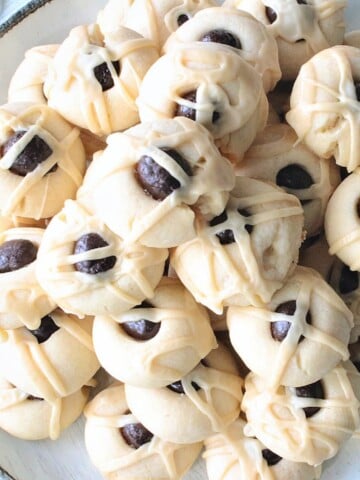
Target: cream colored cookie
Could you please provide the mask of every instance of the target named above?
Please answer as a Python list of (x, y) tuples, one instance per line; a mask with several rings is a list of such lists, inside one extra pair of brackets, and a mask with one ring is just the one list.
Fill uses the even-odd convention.
[(0, 329), (11, 329), (26, 326), (30, 328), (38, 328), (42, 318), (53, 310), (56, 306), (55, 302), (40, 285), (35, 274), (39, 248), (45, 230), (38, 228), (13, 228), (0, 232), (0, 288), (1, 292), (0, 299)]
[(149, 300), (131, 310), (115, 317), (107, 316), (97, 316), (94, 321), (93, 338), (95, 351), (101, 364), (114, 378), (135, 386), (154, 388), (168, 385), (189, 373), (217, 344), (205, 308), (198, 305), (178, 280), (164, 277), (155, 290), (154, 296)]
[(55, 440), (60, 436), (61, 432), (74, 422), (81, 414), (87, 400), (89, 391), (88, 387), (84, 387), (67, 397), (54, 399), (51, 403), (41, 398), (36, 398), (17, 388), (5, 380), (0, 379), (0, 428), (6, 431), (10, 434), (16, 437), (27, 440), (38, 440), (48, 438)]
[(137, 241), (151, 247), (171, 247), (195, 237), (194, 224), (196, 211), (218, 214), (223, 210), (234, 183), (233, 169), (228, 161), (220, 155), (209, 133), (205, 128), (186, 118), (179, 117), (175, 119), (167, 119), (141, 124), (123, 133), (116, 133), (108, 138), (108, 146), (104, 152), (96, 157), (88, 169), (83, 185), (78, 193), (78, 201), (94, 212), (116, 233), (130, 242)]
[(205, 8), (211, 7), (216, 5), (215, 0), (109, 0), (104, 9), (99, 12), (97, 18), (97, 22), (104, 34), (110, 34), (118, 29), (118, 25), (123, 25), (139, 33), (146, 38), (153, 39), (159, 51), (169, 35), (190, 18), (198, 11)]
[(353, 433), (359, 426), (360, 375), (350, 361), (337, 367), (323, 377), (321, 381), (298, 389), (280, 386), (274, 388), (266, 387), (264, 381), (252, 373), (247, 376), (245, 382), (245, 391), (242, 407), (246, 414), (248, 423), (243, 432), (248, 436), (255, 436), (276, 454), (290, 461), (303, 462), (313, 465), (317, 465), (334, 456), (345, 441), (351, 437)]
[(111, 35), (103, 37), (97, 25), (75, 27), (59, 48), (49, 68), (49, 74), (45, 82), (44, 91), (50, 106), (54, 108), (65, 118), (76, 125), (87, 129), (98, 136), (107, 135), (112, 132), (125, 129), (137, 123), (139, 119), (135, 101), (142, 78), (150, 66), (159, 56), (153, 43), (133, 31), (121, 26)]
[(81, 320), (74, 316), (67, 315), (58, 308), (42, 319), (40, 327), (35, 330), (30, 330), (24, 327), (13, 330), (1, 331), (0, 342), (0, 376), (27, 393), (33, 396), (43, 398), (52, 403), (59, 397), (66, 397), (78, 390), (90, 380), (99, 368), (99, 363), (94, 352), (91, 335), (93, 321), (90, 317)]
[(0, 173), (0, 212), (2, 216), (18, 216), (31, 218), (36, 220), (53, 216), (62, 208), (65, 199), (74, 197), (77, 189), (82, 182), (85, 169), (85, 152), (79, 136), (79, 130), (70, 125), (55, 111), (45, 105), (26, 103), (11, 103), (0, 107), (0, 142), (1, 146)]
[(86, 423), (85, 428), (85, 444), (91, 460), (106, 480), (126, 480), (145, 479), (161, 480), (165, 479), (178, 480), (189, 470), (199, 454), (203, 443), (193, 443), (189, 445), (183, 445), (163, 441), (144, 427), (129, 409), (126, 400), (123, 385), (113, 385), (98, 394), (85, 408)]
[(180, 279), (192, 293), (197, 301), (205, 305), (216, 313), (222, 313), (224, 306), (231, 305), (252, 305), (261, 306), (270, 301), (275, 291), (281, 288), (286, 278), (291, 272), (297, 262), (299, 249), (302, 239), (303, 213), (297, 198), (284, 192), (278, 187), (269, 183), (244, 177), (237, 177), (235, 189), (231, 192), (229, 201), (223, 213), (216, 217), (199, 220), (197, 227), (197, 237), (190, 241), (177, 247), (172, 253), (171, 262)]
[(316, 53), (331, 46), (343, 43), (345, 29), (344, 10), (347, 0), (313, 0), (309, 1), (303, 0), (225, 0), (224, 6), (237, 8), (247, 11), (264, 24), (277, 41), (279, 52), (280, 65), (284, 79), (295, 79), (301, 66)]
[(242, 380), (238, 373), (236, 364), (232, 355), (220, 344), (217, 349), (212, 351), (199, 365), (184, 377), (166, 387), (156, 389), (136, 387), (125, 384), (125, 392), (129, 408), (145, 427), (163, 440), (183, 444), (201, 441), (213, 433), (221, 431), (239, 416), (242, 396)]
[(328, 281), (335, 260), (335, 256), (329, 254), (329, 247), (324, 234), (324, 233), (305, 240), (301, 246), (299, 258), (299, 265), (311, 268), (315, 270), (327, 281)]
[(325, 158), (334, 157), (337, 164), (347, 168), (348, 172), (352, 172), (360, 163), (360, 105), (357, 95), (360, 76), (360, 50), (350, 46), (336, 46), (318, 53), (302, 67), (293, 88), (291, 96), (291, 108), (286, 117), (287, 121), (295, 130), (299, 138), (318, 155)]
[(186, 116), (200, 123), (209, 129), (222, 153), (235, 163), (241, 160), (243, 154), (251, 144), (257, 132), (265, 126), (268, 113), (268, 104), (260, 75), (238, 55), (236, 55), (224, 45), (195, 42), (180, 46), (160, 58), (148, 71), (141, 85), (137, 103), (142, 122), (179, 116)]
[(319, 477), (322, 468), (315, 468), (304, 463), (290, 462), (278, 456), (269, 450), (256, 438), (249, 438), (244, 435), (243, 431), (245, 424), (244, 420), (238, 419), (229, 426), (224, 432), (211, 436), (205, 440), (205, 451), (203, 455), (206, 463), (206, 468), (209, 480), (229, 480), (240, 479), (253, 480), (257, 479), (266, 480), (313, 480)]
[(275, 293), (270, 302), (265, 308), (245, 307), (229, 307), (227, 314), (227, 323), (233, 347), (251, 371), (262, 377), (265, 383), (275, 386), (280, 384), (295, 387), (312, 383), (320, 379), (341, 361), (349, 359), (348, 344), (353, 321), (353, 315), (338, 295), (314, 270), (298, 266), (283, 287)]
[(154, 294), (154, 290), (161, 278), (168, 251), (160, 248), (156, 249), (125, 241), (114, 233), (100, 220), (75, 201), (67, 201), (62, 211), (52, 219), (45, 232), (39, 252), (36, 272), (39, 282), (61, 308), (80, 317), (87, 315), (117, 315), (140, 303), (146, 298), (151, 298)]
[(192, 42), (214, 42), (229, 46), (233, 52), (239, 55), (252, 66), (261, 75), (265, 92), (273, 89), (280, 78), (281, 74), (278, 58), (278, 51), (276, 41), (263, 25), (252, 16), (243, 11), (231, 8), (213, 7), (200, 11), (191, 19), (178, 28), (168, 39), (163, 49), (166, 54), (178, 46)]
[(304, 210), (304, 226), (308, 237), (315, 235), (323, 228), (323, 223), (326, 207), (329, 199), (336, 187), (340, 182), (340, 172), (334, 162), (320, 158), (314, 154), (302, 143), (298, 142), (298, 138), (292, 128), (285, 124), (267, 126), (256, 138), (250, 149), (246, 153), (243, 160), (236, 170), (237, 175), (245, 176), (273, 182), (286, 191), (298, 197)]

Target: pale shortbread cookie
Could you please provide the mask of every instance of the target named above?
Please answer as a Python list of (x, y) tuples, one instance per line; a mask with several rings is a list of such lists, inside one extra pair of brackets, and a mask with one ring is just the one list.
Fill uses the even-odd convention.
[(309, 267), (317, 271), (327, 282), (329, 279), (330, 273), (336, 258), (335, 256), (329, 254), (329, 247), (324, 234), (324, 233), (305, 240), (301, 246), (299, 257), (299, 265), (306, 267)]
[(162, 440), (148, 431), (130, 411), (126, 401), (123, 385), (113, 385), (98, 394), (86, 407), (84, 412), (86, 417), (85, 432), (85, 445), (91, 460), (106, 480), (123, 480), (146, 479), (161, 480), (165, 479), (178, 480), (189, 470), (199, 454), (202, 447), (202, 442), (186, 445), (167, 442)]
[(299, 200), (293, 195), (288, 194), (275, 185), (258, 180), (237, 176), (235, 189), (231, 192), (229, 201), (223, 213), (217, 217), (203, 219), (198, 221), (196, 238), (176, 248), (171, 254), (171, 262), (180, 279), (192, 293), (197, 301), (205, 305), (216, 313), (222, 313), (224, 306), (233, 305), (252, 305), (261, 306), (270, 301), (274, 292), (280, 288), (297, 263), (299, 249), (302, 239), (303, 213)]
[(220, 155), (208, 131), (202, 126), (186, 118), (180, 117), (175, 119), (166, 119), (140, 124), (125, 132), (111, 135), (108, 139), (108, 146), (103, 153), (97, 155), (88, 169), (84, 182), (78, 193), (78, 201), (94, 212), (117, 234), (126, 239), (127, 242), (137, 241), (151, 247), (172, 247), (195, 237), (195, 211), (218, 214), (223, 210), (234, 183), (234, 174), (230, 162)]
[(262, 379), (251, 372), (245, 379), (245, 391), (242, 407), (245, 411), (248, 423), (244, 429), (244, 433), (248, 436), (255, 436), (276, 454), (290, 461), (307, 463), (315, 466), (334, 456), (345, 441), (349, 439), (360, 424), (359, 416), (360, 376), (351, 362), (347, 362), (330, 371), (320, 382), (308, 386), (300, 387), (297, 391), (293, 388), (280, 386), (274, 388), (266, 387)]
[(318, 53), (302, 67), (294, 85), (291, 96), (291, 108), (286, 117), (287, 121), (295, 130), (299, 138), (318, 155), (325, 158), (334, 157), (337, 164), (347, 168), (348, 172), (352, 172), (360, 163), (360, 103), (358, 99), (359, 91), (358, 87), (360, 79), (360, 49), (348, 46), (336, 46)]
[(199, 363), (217, 344), (205, 307), (199, 306), (178, 280), (164, 277), (156, 289), (153, 297), (137, 307), (115, 317), (107, 316), (97, 316), (94, 321), (93, 334), (94, 348), (102, 367), (115, 378), (125, 383), (140, 387), (156, 388), (165, 386), (183, 377)]
[(58, 308), (42, 319), (40, 327), (35, 330), (30, 330), (24, 327), (13, 330), (2, 330), (0, 336), (0, 376), (27, 393), (33, 396), (43, 398), (52, 403), (59, 397), (67, 397), (89, 382), (100, 366), (94, 351), (91, 336), (93, 320), (89, 317), (81, 320), (74, 316), (67, 315)]
[(341, 361), (349, 359), (348, 344), (353, 321), (352, 314), (343, 301), (318, 273), (309, 268), (297, 267), (283, 287), (275, 293), (270, 302), (265, 308), (247, 307), (229, 307), (227, 314), (227, 322), (233, 347), (251, 371), (263, 378), (265, 384), (276, 386), (280, 384), (295, 387), (310, 384), (320, 379)]
[(238, 419), (229, 426), (224, 432), (208, 437), (205, 441), (205, 451), (203, 454), (206, 464), (207, 473), (209, 480), (231, 480), (240, 479), (253, 480), (257, 479), (266, 480), (312, 480), (320, 477), (321, 467), (315, 468), (304, 463), (290, 462), (278, 456), (269, 450), (256, 438), (250, 438), (245, 436), (243, 432), (245, 425), (244, 420)]
[(266, 127), (257, 137), (236, 170), (237, 175), (256, 178), (273, 182), (286, 191), (298, 197), (304, 210), (304, 227), (308, 237), (315, 235), (323, 228), (323, 221), (328, 200), (340, 181), (340, 174), (335, 162), (320, 158), (299, 141), (293, 129), (285, 124), (279, 124)]
[(146, 298), (151, 298), (154, 294), (154, 289), (161, 279), (168, 250), (159, 248), (150, 248), (139, 244), (126, 242), (112, 231), (100, 220), (75, 201), (70, 200), (65, 203), (63, 210), (53, 218), (46, 230), (39, 251), (36, 272), (40, 284), (63, 310), (81, 317), (85, 315), (117, 315), (140, 303)]
[(136, 124), (139, 120), (137, 108), (135, 102), (142, 79), (149, 67), (159, 57), (153, 42), (126, 28), (121, 26), (110, 36), (104, 37), (97, 25), (75, 27), (59, 48), (50, 65), (49, 73), (44, 86), (44, 91), (50, 106), (54, 108), (65, 118), (76, 125), (87, 129), (98, 136), (107, 135), (115, 131), (122, 130)]
[(89, 390), (87, 386), (67, 397), (54, 399), (51, 403), (41, 398), (34, 397), (19, 389), (5, 380), (0, 379), (0, 428), (6, 431), (13, 436), (27, 440), (38, 440), (48, 438), (55, 440), (60, 436), (61, 432), (73, 423), (81, 414), (88, 398)]
[(276, 42), (273, 37), (261, 23), (252, 16), (243, 11), (231, 8), (213, 7), (199, 12), (191, 19), (174, 32), (168, 39), (163, 50), (168, 53), (179, 45), (194, 42), (209, 41), (228, 45), (233, 52), (239, 55), (252, 66), (261, 75), (265, 92), (273, 89), (280, 78), (281, 74), (278, 58), (278, 51)]
[(325, 220), (324, 224), (326, 237), (329, 247), (329, 254), (335, 255), (353, 271), (360, 271), (360, 202), (360, 169), (356, 169), (352, 174), (345, 178), (335, 191), (328, 204), (325, 216)]
[(29, 328), (38, 328), (42, 318), (53, 310), (56, 306), (55, 302), (40, 285), (35, 275), (38, 251), (44, 232), (42, 228), (11, 228), (0, 233), (0, 287), (1, 291), (0, 302), (0, 329), (11, 329), (25, 326)]
[(204, 440), (208, 436), (225, 428), (239, 416), (243, 382), (239, 374), (234, 358), (224, 346), (220, 345), (217, 349), (212, 351), (197, 367), (185, 376), (167, 387), (157, 389), (136, 387), (125, 384), (125, 390), (127, 401), (132, 412), (146, 428), (165, 441), (172, 441), (178, 443), (192, 443)]
[(237, 8), (247, 11), (264, 24), (277, 41), (279, 52), (280, 65), (284, 79), (295, 79), (301, 66), (316, 53), (333, 45), (342, 44), (345, 30), (344, 9), (347, 4), (347, 0), (311, 0), (311, 2), (303, 0), (225, 0), (224, 6)]
[(195, 42), (179, 46), (160, 58), (148, 71), (143, 80), (137, 101), (141, 122), (180, 116), (186, 116), (202, 124), (210, 131), (222, 153), (235, 163), (241, 160), (243, 154), (251, 144), (257, 133), (265, 126), (268, 113), (268, 104), (260, 75), (247, 62), (223, 45), (203, 42)]
[(0, 109), (0, 142), (2, 146), (0, 164), (0, 211), (3, 216), (13, 215), (38, 219), (51, 217), (61, 209), (65, 199), (74, 197), (78, 188), (82, 182), (86, 163), (83, 145), (79, 137), (79, 130), (68, 123), (54, 110), (43, 104), (19, 103), (4, 104)]
[(104, 34), (110, 34), (118, 29), (119, 25), (123, 25), (139, 33), (146, 38), (153, 39), (159, 51), (169, 35), (201, 9), (211, 7), (216, 5), (216, 1), (212, 0), (109, 0), (104, 9), (99, 12), (97, 18), (97, 22)]

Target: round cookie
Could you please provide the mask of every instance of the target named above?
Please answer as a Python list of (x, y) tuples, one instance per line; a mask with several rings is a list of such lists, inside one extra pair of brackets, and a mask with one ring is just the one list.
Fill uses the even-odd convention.
[(268, 104), (260, 75), (246, 62), (227, 47), (218, 43), (195, 42), (182, 45), (163, 56), (149, 69), (142, 82), (137, 101), (141, 121), (152, 121), (156, 119), (170, 118), (185, 116), (202, 124), (211, 132), (222, 154), (235, 163), (241, 160), (243, 154), (251, 144), (258, 131), (262, 130), (266, 123), (268, 112)]
[(155, 290), (153, 297), (134, 308), (113, 318), (109, 316), (97, 316), (94, 321), (93, 338), (95, 351), (102, 366), (115, 378), (125, 383), (140, 387), (156, 388), (165, 386), (183, 377), (195, 367), (217, 344), (205, 308), (197, 304), (178, 280), (164, 277)]
[(290, 462), (278, 456), (266, 448), (258, 439), (245, 437), (243, 430), (245, 426), (245, 422), (239, 418), (228, 427), (224, 432), (211, 436), (205, 440), (205, 451), (202, 457), (205, 459), (208, 478), (210, 480), (223, 480), (244, 479), (251, 480), (255, 479), (284, 480), (313, 480), (319, 476), (321, 469), (313, 467), (304, 463)]
[(196, 238), (176, 248), (171, 255), (171, 263), (181, 280), (198, 301), (216, 313), (222, 313), (224, 306), (233, 305), (252, 305), (261, 306), (270, 301), (274, 292), (280, 288), (297, 263), (298, 253), (302, 238), (303, 214), (300, 203), (296, 197), (288, 194), (278, 187), (269, 183), (244, 177), (236, 177), (236, 188), (231, 192), (229, 201), (222, 214), (216, 217), (208, 217), (198, 221)]
[(298, 197), (304, 210), (304, 227), (308, 237), (315, 235), (323, 228), (323, 221), (328, 200), (340, 181), (339, 169), (334, 162), (320, 158), (314, 154), (303, 144), (299, 142), (294, 131), (287, 124), (279, 124), (266, 127), (256, 138), (250, 149), (246, 153), (243, 160), (237, 168), (235, 174), (273, 182), (286, 191)]
[(211, 7), (216, 5), (215, 0), (118, 0), (109, 0), (104, 9), (99, 12), (97, 18), (97, 22), (104, 34), (110, 34), (118, 29), (118, 25), (123, 25), (137, 32), (146, 38), (152, 39), (159, 50), (160, 50), (169, 35), (201, 9)]
[(48, 99), (48, 104), (55, 109), (67, 120), (100, 136), (128, 128), (139, 121), (135, 100), (138, 94), (138, 88), (144, 75), (152, 63), (158, 58), (158, 54), (153, 43), (133, 31), (121, 26), (110, 36), (104, 38), (97, 25), (75, 27), (59, 48), (50, 65), (49, 73), (44, 86), (45, 95)]
[(0, 329), (12, 329), (24, 326), (31, 328), (38, 328), (43, 317), (51, 312), (57, 305), (39, 284), (35, 274), (39, 248), (44, 232), (42, 228), (14, 228), (0, 232), (0, 287), (1, 291), (0, 302)]
[(1, 331), (0, 340), (0, 376), (21, 390), (35, 397), (43, 398), (52, 403), (59, 397), (67, 397), (89, 382), (99, 368), (99, 364), (93, 349), (91, 334), (93, 322), (92, 318), (80, 319), (66, 314), (58, 309), (43, 318), (39, 328), (31, 330), (24, 327), (13, 330)]
[(129, 408), (145, 427), (163, 440), (183, 444), (199, 442), (203, 440), (208, 436), (223, 429), (239, 416), (242, 396), (242, 380), (238, 373), (238, 369), (232, 356), (221, 344), (216, 350), (212, 350), (208, 356), (200, 362), (198, 366), (182, 378), (166, 387), (156, 389), (136, 387), (125, 384), (125, 392)]
[(62, 207), (65, 199), (74, 197), (77, 189), (82, 182), (86, 164), (84, 148), (79, 137), (79, 130), (71, 126), (55, 111), (45, 105), (26, 103), (14, 103), (1, 106), (0, 111), (0, 213), (4, 216), (12, 215), (32, 218), (37, 220), (50, 217), (57, 213)]
[(359, 418), (360, 376), (351, 362), (347, 363), (336, 367), (318, 382), (297, 389), (280, 386), (274, 388), (266, 387), (263, 379), (251, 373), (245, 378), (245, 391), (242, 407), (246, 414), (248, 422), (244, 430), (245, 436), (255, 436), (274, 453), (290, 461), (307, 463), (315, 466), (334, 456), (345, 441), (349, 439), (360, 424)]
[(100, 220), (75, 201), (70, 200), (65, 203), (64, 209), (52, 219), (45, 232), (39, 252), (36, 272), (39, 282), (61, 308), (80, 317), (87, 315), (117, 315), (140, 303), (146, 298), (151, 298), (154, 294), (154, 289), (161, 279), (168, 250), (159, 248), (150, 248), (131, 242), (126, 242), (114, 233)]
[(270, 302), (265, 308), (247, 307), (229, 307), (227, 314), (227, 321), (232, 345), (249, 369), (261, 377), (266, 384), (274, 386), (281, 385), (296, 387), (313, 383), (321, 378), (341, 361), (349, 359), (348, 344), (353, 321), (352, 314), (341, 299), (319, 274), (311, 269), (298, 266), (283, 287), (275, 293)]
[(234, 186), (234, 175), (232, 167), (228, 160), (220, 155), (209, 133), (205, 128), (186, 118), (179, 117), (140, 124), (125, 132), (111, 135), (108, 139), (108, 146), (103, 153), (98, 155), (89, 167), (83, 184), (78, 193), (78, 201), (91, 211), (95, 212), (114, 232), (129, 242), (137, 241), (144, 245), (158, 248), (175, 246), (195, 236), (194, 223), (197, 212), (219, 214), (223, 209), (228, 198), (228, 193)]
[(193, 42), (204, 42), (219, 43), (227, 46), (235, 53), (239, 55), (252, 66), (261, 75), (265, 92), (273, 89), (281, 76), (278, 58), (278, 50), (275, 40), (263, 25), (252, 16), (243, 11), (230, 8), (214, 7), (199, 12), (191, 19), (178, 28), (168, 39), (163, 49), (166, 54), (178, 46)]
[(36, 398), (17, 388), (5, 380), (0, 379), (0, 428), (6, 431), (13, 436), (26, 440), (38, 440), (48, 438), (55, 440), (60, 436), (61, 432), (73, 423), (81, 414), (88, 398), (88, 387), (84, 387), (67, 397), (54, 399), (51, 403), (41, 398)]
[(347, 2), (342, 0), (233, 0), (225, 0), (224, 6), (237, 8), (247, 11), (264, 24), (277, 41), (279, 52), (279, 58), (283, 80), (295, 80), (300, 67), (316, 53), (331, 46), (343, 43), (345, 29), (344, 10)]
[(189, 470), (199, 454), (203, 443), (194, 443), (190, 445), (182, 445), (163, 441), (144, 427), (129, 409), (125, 397), (123, 385), (113, 385), (97, 395), (86, 407), (84, 412), (86, 417), (85, 432), (85, 444), (91, 460), (99, 470), (103, 478), (110, 480), (129, 480), (150, 478), (154, 479), (180, 479)]
[(359, 94), (360, 68), (360, 50), (353, 47), (340, 45), (324, 50), (313, 57), (302, 67), (294, 85), (291, 96), (291, 108), (286, 117), (287, 121), (294, 129), (301, 140), (320, 157), (329, 158), (334, 157), (338, 165), (346, 168), (348, 172), (352, 172), (360, 163), (360, 125), (358, 120), (360, 109)]

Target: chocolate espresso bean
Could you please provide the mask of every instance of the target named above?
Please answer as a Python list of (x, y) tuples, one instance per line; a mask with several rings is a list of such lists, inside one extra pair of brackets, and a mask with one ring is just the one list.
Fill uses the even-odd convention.
[[(316, 382), (305, 386), (295, 388), (295, 392), (298, 397), (320, 399), (324, 399), (324, 392), (323, 387), (321, 381)], [(310, 418), (320, 411), (320, 407), (306, 407), (302, 410), (304, 410), (306, 418)]]
[(31, 333), (36, 337), (39, 344), (43, 343), (44, 342), (50, 338), (52, 334), (56, 332), (59, 328), (55, 323), (52, 318), (48, 315), (41, 319), (41, 323), (39, 328), (34, 330), (30, 330)]
[[(111, 256), (96, 260), (86, 260), (78, 262), (74, 264), (75, 269), (80, 272), (90, 274), (97, 274), (102, 273), (109, 270), (113, 268), (116, 262), (116, 256)], [(82, 253), (90, 250), (99, 248), (104, 247), (109, 245), (101, 236), (96, 233), (90, 233), (81, 236), (76, 242), (74, 249), (74, 254)]]
[[(219, 240), (221, 245), (225, 245), (230, 244), (235, 242), (233, 231), (230, 229), (226, 229), (216, 234), (216, 236)], [(210, 227), (218, 225), (227, 221), (228, 217), (226, 211), (224, 210), (221, 214), (216, 217), (214, 217), (209, 223)]]
[(185, 14), (180, 14), (177, 19), (177, 23), (179, 27), (183, 24), (187, 22), (189, 20), (189, 16)]
[(270, 24), (274, 23), (276, 21), (277, 17), (277, 13), (270, 7), (266, 6), (265, 9), (266, 16)]
[[(183, 116), (190, 119), (195, 121), (196, 119), (196, 109), (183, 105), (178, 104), (175, 109), (174, 113), (174, 117), (179, 116)], [(196, 90), (194, 90), (182, 95), (182, 99), (183, 98), (190, 101), (194, 103), (196, 103)], [(214, 111), (212, 115), (212, 123), (215, 124), (220, 118), (220, 113), (216, 111)]]
[(139, 448), (143, 445), (151, 441), (153, 434), (149, 431), (140, 423), (131, 423), (133, 424), (128, 424), (121, 428), (120, 429), (121, 434), (124, 439), (129, 446), (135, 449)]
[(31, 241), (23, 239), (17, 239), (4, 242), (0, 247), (0, 273), (5, 273), (15, 271), (24, 267), (31, 263), (36, 259), (37, 253), (38, 248)]
[(270, 450), (268, 449), (263, 449), (262, 451), (262, 455), (269, 467), (274, 466), (279, 463), (282, 459), (283, 458), (279, 456)]
[(125, 322), (121, 324), (122, 329), (131, 337), (137, 340), (145, 341), (154, 338), (160, 330), (161, 322), (152, 322), (148, 320), (144, 319), (139, 319), (141, 320)]
[(310, 187), (314, 183), (312, 178), (306, 170), (302, 166), (295, 164), (291, 164), (281, 169), (277, 174), (276, 179), (276, 184), (281, 187), (295, 190), (300, 189), (306, 189)]
[(214, 29), (204, 34), (199, 40), (203, 42), (208, 42), (224, 44), (241, 50), (241, 43), (238, 37), (234, 35), (230, 32), (222, 29)]
[[(101, 86), (103, 92), (104, 92), (114, 87), (114, 81), (112, 75), (108, 66), (106, 62), (105, 62), (93, 68), (94, 75), (96, 79)], [(112, 64), (115, 70), (118, 76), (120, 72), (120, 65), (119, 61), (113, 61)]]
[(354, 271), (351, 271), (349, 267), (345, 264), (342, 268), (340, 277), (339, 282), (339, 290), (341, 294), (347, 294), (355, 290), (359, 287), (359, 281), (358, 272)]

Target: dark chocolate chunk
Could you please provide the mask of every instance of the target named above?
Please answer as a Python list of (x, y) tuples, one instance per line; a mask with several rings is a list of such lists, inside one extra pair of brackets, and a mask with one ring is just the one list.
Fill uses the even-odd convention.
[(38, 248), (31, 241), (23, 239), (15, 239), (4, 242), (0, 247), (0, 273), (5, 273), (14, 271), (24, 267), (32, 262), (36, 259), (37, 253)]
[[(320, 399), (324, 399), (324, 392), (323, 387), (321, 381), (316, 382), (305, 386), (295, 388), (295, 392), (298, 397)], [(320, 407), (306, 407), (302, 410), (304, 410), (306, 418), (310, 418), (320, 411)]]
[[(80, 272), (90, 274), (97, 274), (108, 271), (113, 268), (116, 262), (116, 256), (110, 256), (101, 259), (93, 260), (86, 260), (78, 262), (74, 264), (75, 269)], [(76, 242), (74, 249), (74, 254), (82, 253), (90, 250), (99, 248), (107, 246), (108, 244), (101, 236), (96, 233), (83, 234)]]
[(354, 82), (355, 92), (357, 100), (358, 101), (360, 101), (360, 82)]
[(224, 44), (241, 50), (241, 43), (238, 37), (234, 35), (230, 32), (222, 29), (214, 29), (204, 34), (199, 40), (203, 42), (208, 42)]
[[(183, 105), (178, 104), (175, 109), (174, 116), (183, 116), (190, 119), (195, 121), (196, 119), (196, 109)], [(187, 100), (195, 104), (196, 102), (196, 90), (192, 90), (194, 91), (187, 92), (186, 94), (182, 95), (182, 98)]]
[(290, 189), (306, 189), (310, 187), (314, 183), (312, 178), (306, 170), (302, 166), (295, 164), (291, 164), (278, 171), (276, 178), (276, 183), (278, 186)]
[[(104, 92), (114, 87), (114, 81), (112, 75), (108, 66), (106, 62), (104, 62), (93, 69), (96, 80), (98, 81), (102, 88), (103, 93)], [(120, 65), (119, 61), (113, 61), (112, 64), (118, 76), (120, 72)]]
[(185, 14), (180, 14), (177, 19), (177, 23), (179, 27), (183, 24), (187, 22), (189, 20), (189, 16)]
[(137, 305), (134, 307), (132, 308), (151, 308), (154, 306), (151, 303), (146, 300), (144, 300), (141, 304)]
[(263, 449), (262, 451), (262, 455), (269, 467), (274, 466), (279, 463), (282, 459), (283, 458), (279, 456), (270, 450), (268, 449)]
[(339, 282), (339, 290), (341, 294), (347, 294), (355, 290), (359, 287), (359, 275), (357, 271), (351, 271), (349, 267), (345, 264), (342, 268), (340, 277)]
[[(251, 213), (247, 211), (249, 210), (243, 209), (239, 209), (238, 212), (244, 217), (250, 217), (251, 215)], [(252, 233), (253, 229), (253, 225), (247, 224), (245, 226), (246, 231), (250, 234), (249, 235)]]
[[(185, 394), (181, 380), (178, 380), (167, 386), (167, 388), (174, 392), (180, 394)], [(200, 390), (200, 389), (199, 385), (194, 382), (191, 382), (191, 384), (196, 391)]]
[[(270, 322), (270, 328), (272, 337), (279, 342), (283, 341), (286, 337), (288, 333), (292, 323), (285, 321), (276, 321), (274, 322)], [(280, 313), (291, 316), (295, 313), (296, 309), (296, 300), (291, 300), (281, 304), (276, 308), (275, 312)]]
[(136, 321), (130, 321), (122, 323), (121, 326), (126, 333), (133, 338), (137, 340), (141, 340), (143, 341), (151, 339), (156, 336), (161, 326), (161, 322), (152, 322), (145, 319), (141, 319)]
[(270, 23), (271, 24), (275, 22), (277, 18), (277, 13), (270, 7), (266, 6), (265, 9), (266, 16), (268, 20)]
[(55, 323), (52, 318), (48, 315), (41, 319), (41, 323), (39, 328), (38, 329), (30, 330), (30, 331), (37, 339), (39, 344), (40, 344), (44, 342), (50, 338), (52, 334), (56, 332), (59, 328)]
[[(34, 136), (21, 152), (16, 158), (9, 169), (13, 173), (20, 176), (24, 176), (36, 169), (37, 166), (49, 158), (53, 152), (47, 143), (37, 135)], [(11, 148), (15, 144), (24, 136), (26, 132), (25, 129), (14, 133), (2, 147), (2, 155), (5, 155)], [(57, 165), (55, 165), (46, 173), (51, 173), (57, 169)]]
[(143, 445), (151, 441), (153, 434), (149, 431), (140, 423), (131, 423), (133, 424), (128, 424), (121, 428), (120, 429), (121, 434), (124, 439), (129, 446), (135, 449), (139, 448)]
[[(220, 240), (220, 244), (225, 245), (230, 244), (235, 242), (233, 231), (230, 229), (226, 229), (218, 233), (216, 233), (216, 237)], [(210, 227), (215, 226), (225, 222), (228, 218), (225, 209), (221, 214), (213, 218), (209, 223)]]

